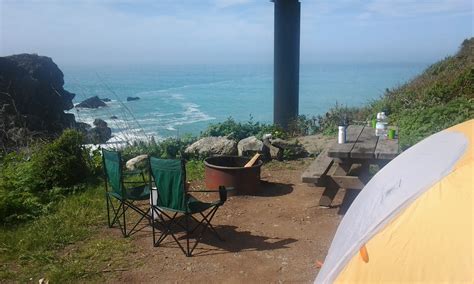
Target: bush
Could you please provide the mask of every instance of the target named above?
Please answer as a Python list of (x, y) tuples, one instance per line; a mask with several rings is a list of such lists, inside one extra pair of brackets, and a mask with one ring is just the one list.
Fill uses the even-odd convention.
[(83, 181), (90, 173), (87, 161), (88, 151), (82, 146), (83, 140), (83, 135), (73, 130), (66, 130), (60, 137), (51, 143), (43, 146), (32, 157), (32, 163), (34, 174), (34, 178), (42, 183), (41, 189), (47, 190), (53, 187), (69, 187)]
[(318, 129), (316, 124), (317, 120), (317, 117), (313, 116), (314, 117), (310, 118), (305, 115), (299, 115), (294, 121), (290, 123), (288, 132), (293, 136), (299, 136), (312, 135), (316, 133)]
[(288, 133), (280, 127), (276, 125), (262, 123), (258, 122), (254, 122), (251, 117), (247, 122), (239, 122), (235, 121), (232, 117), (228, 117), (225, 121), (209, 125), (207, 129), (201, 133), (201, 137), (212, 137), (225, 136), (238, 142), (243, 139), (251, 136), (255, 136), (261, 140), (264, 134), (272, 134), (272, 138), (280, 138), (284, 139), (289, 137)]
[(426, 137), (437, 132), (470, 119), (474, 117), (474, 99), (469, 99), (461, 98), (449, 102), (445, 105), (439, 105), (427, 108), (404, 111), (396, 116), (396, 120), (400, 129), (399, 136), (399, 141), (401, 149), (405, 149), (415, 144)]
[(63, 196), (81, 189), (78, 184), (83, 182), (91, 173), (90, 165), (87, 161), (88, 152), (82, 145), (82, 135), (72, 130), (66, 130), (59, 138), (48, 144), (39, 144), (29, 149), (25, 149), (21, 152), (8, 154), (3, 158), (0, 170), (0, 221), (4, 224), (16, 223), (34, 218), (49, 210), (54, 203)]
[(184, 151), (188, 146), (196, 141), (196, 138), (192, 136), (186, 136), (182, 138), (168, 138), (157, 143), (153, 138), (150, 142), (140, 141), (134, 142), (133, 145), (128, 146), (122, 149), (122, 156), (125, 161), (139, 155), (146, 154), (152, 156), (166, 159), (185, 158)]
[(329, 110), (324, 116), (318, 115), (316, 118), (315, 127), (314, 125), (315, 130), (322, 133), (326, 135), (335, 135), (338, 130), (338, 126), (344, 121), (350, 124), (356, 124), (365, 121), (370, 118), (369, 116), (370, 111), (367, 107), (361, 108), (343, 106), (336, 103), (336, 105)]
[(39, 183), (33, 177), (32, 163), (27, 161), (24, 154), (11, 153), (4, 157), (2, 162), (0, 184), (0, 221), (3, 223), (9, 223), (27, 220), (39, 215), (44, 211), (44, 207), (40, 197), (33, 192), (37, 191)]

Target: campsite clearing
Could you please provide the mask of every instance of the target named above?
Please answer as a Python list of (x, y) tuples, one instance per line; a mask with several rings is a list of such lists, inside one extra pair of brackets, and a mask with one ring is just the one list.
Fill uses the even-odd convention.
[[(262, 192), (257, 196), (232, 196), (219, 211), (214, 220), (216, 228), (226, 241), (221, 242), (208, 233), (196, 249), (194, 257), (186, 257), (171, 239), (165, 241), (164, 247), (152, 247), (151, 232), (143, 231), (131, 237), (138, 250), (129, 255), (129, 259), (138, 259), (141, 265), (121, 271), (116, 271), (108, 275), (107, 280), (111, 282), (119, 281), (134, 282), (223, 282), (227, 283), (248, 282), (313, 282), (318, 271), (316, 261), (323, 261), (342, 216), (338, 214), (345, 190), (340, 191), (334, 201), (335, 207), (328, 209), (319, 208), (317, 202), (324, 188), (312, 187), (299, 181), (301, 173), (313, 159), (305, 159), (291, 162), (273, 162), (265, 165), (262, 169)], [(116, 229), (108, 229), (111, 238), (121, 238), (120, 230)], [(196, 187), (203, 187), (203, 182), (192, 184)]]

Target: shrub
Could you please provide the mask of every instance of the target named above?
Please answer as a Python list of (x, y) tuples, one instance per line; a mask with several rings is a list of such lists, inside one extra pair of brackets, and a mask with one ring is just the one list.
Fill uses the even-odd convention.
[(430, 135), (457, 124), (470, 119), (474, 117), (474, 99), (459, 98), (451, 101), (445, 105), (439, 105), (427, 108), (404, 111), (396, 116), (396, 120), (400, 129), (399, 137), (400, 147), (403, 149), (415, 144), (424, 138)]
[(315, 130), (322, 133), (326, 135), (335, 135), (341, 122), (345, 121), (351, 124), (355, 124), (361, 122), (365, 122), (369, 117), (370, 112), (367, 107), (361, 108), (343, 106), (336, 103), (336, 105), (329, 110), (324, 116), (318, 115), (316, 118), (315, 127), (314, 125)]
[(32, 163), (27, 161), (25, 155), (21, 153), (17, 153), (13, 152), (4, 157), (2, 162), (0, 184), (0, 221), (3, 223), (9, 223), (27, 220), (39, 215), (43, 212), (44, 207), (40, 197), (34, 194), (38, 186), (38, 182), (33, 178)]
[(239, 122), (235, 121), (232, 117), (228, 117), (225, 121), (209, 125), (207, 129), (201, 133), (201, 137), (207, 137), (211, 136), (215, 137), (220, 136), (226, 136), (230, 139), (237, 141), (251, 136), (255, 136), (260, 139), (262, 138), (264, 134), (272, 134), (272, 137), (277, 138), (281, 138), (283, 139), (288, 137), (288, 133), (280, 127), (276, 125), (262, 123), (253, 121), (252, 117), (246, 122)]
[(310, 118), (305, 115), (299, 115), (298, 117), (289, 123), (288, 130), (288, 134), (292, 137), (310, 135), (315, 134), (318, 130), (317, 123), (316, 125), (317, 119), (317, 117), (314, 117)]
[(2, 164), (0, 168), (0, 221), (4, 224), (16, 223), (34, 218), (49, 210), (54, 203), (63, 196), (81, 189), (78, 184), (84, 182), (91, 172), (87, 161), (88, 151), (82, 147), (82, 135), (72, 130), (66, 130), (59, 138), (48, 144), (39, 144), (29, 149), (25, 149), (21, 152), (8, 154), (2, 160)]
[(65, 130), (61, 136), (50, 144), (47, 144), (40, 148), (32, 157), (34, 177), (42, 183), (42, 188), (46, 190), (53, 187), (68, 187), (83, 181), (90, 173), (87, 161), (88, 151), (82, 146), (83, 140), (83, 135), (73, 130)]
[(146, 154), (156, 157), (172, 159), (177, 158), (184, 158), (185, 156), (184, 152), (187, 146), (191, 144), (196, 141), (196, 138), (192, 136), (185, 136), (182, 138), (168, 138), (161, 141), (157, 142), (153, 139), (150, 141), (137, 141), (121, 150), (123, 159), (127, 160), (139, 155)]

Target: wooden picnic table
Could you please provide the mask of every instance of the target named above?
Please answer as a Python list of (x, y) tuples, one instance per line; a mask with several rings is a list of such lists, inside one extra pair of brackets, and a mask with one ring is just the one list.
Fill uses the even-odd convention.
[(354, 190), (361, 191), (370, 178), (369, 167), (374, 164), (382, 167), (399, 154), (399, 148), (398, 139), (393, 139), (383, 138), (375, 136), (375, 129), (368, 126), (349, 125), (347, 129), (346, 136), (346, 143), (338, 144), (336, 140), (330, 148), (320, 154), (310, 167), (302, 174), (302, 182), (313, 183), (319, 186), (324, 186), (325, 189), (318, 204), (323, 207), (329, 207), (339, 189)]

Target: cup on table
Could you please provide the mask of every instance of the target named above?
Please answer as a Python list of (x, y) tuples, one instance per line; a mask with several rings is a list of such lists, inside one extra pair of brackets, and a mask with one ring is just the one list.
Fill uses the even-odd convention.
[(395, 138), (396, 130), (394, 129), (389, 129), (388, 132), (388, 137), (389, 139), (393, 139)]

